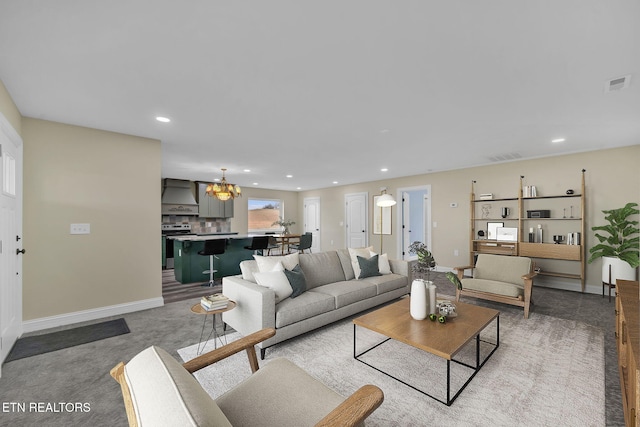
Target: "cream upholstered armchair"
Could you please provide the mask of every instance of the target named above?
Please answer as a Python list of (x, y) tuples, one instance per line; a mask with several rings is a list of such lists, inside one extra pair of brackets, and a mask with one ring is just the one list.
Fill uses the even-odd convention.
[[(359, 425), (383, 402), (383, 393), (377, 386), (365, 385), (345, 399), (286, 359), (275, 359), (260, 369), (254, 345), (275, 335), (275, 329), (264, 329), (181, 364), (165, 351), (155, 346), (149, 347), (137, 355), (128, 364), (120, 363), (111, 370), (111, 374), (120, 385), (130, 426), (348, 426)], [(191, 374), (243, 350), (247, 353), (252, 376), (214, 401)]]
[[(532, 299), (533, 282), (536, 275), (532, 260), (526, 257), (485, 254), (479, 254), (475, 266), (453, 267), (463, 287), (457, 287), (455, 300), (459, 300), (460, 296), (466, 296), (519, 306), (524, 308), (524, 318), (528, 318)], [(473, 274), (471, 278), (463, 277), (466, 269), (471, 269)]]

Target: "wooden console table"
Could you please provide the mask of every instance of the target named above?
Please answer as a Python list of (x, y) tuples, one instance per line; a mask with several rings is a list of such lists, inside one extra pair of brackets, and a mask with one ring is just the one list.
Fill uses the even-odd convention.
[(625, 422), (626, 426), (640, 426), (640, 419), (637, 414), (640, 406), (640, 304), (639, 281), (617, 280), (616, 313), (616, 340), (618, 356), (618, 362)]

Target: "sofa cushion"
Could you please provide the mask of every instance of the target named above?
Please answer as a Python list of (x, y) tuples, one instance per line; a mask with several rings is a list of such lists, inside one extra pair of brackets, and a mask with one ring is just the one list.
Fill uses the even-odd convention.
[(125, 376), (137, 417), (138, 425), (158, 426), (163, 425), (188, 426), (232, 426), (215, 402), (186, 369), (165, 351), (157, 347), (153, 346), (144, 350), (133, 358), (125, 367)]
[(258, 272), (254, 273), (254, 276), (258, 285), (271, 289), (275, 292), (276, 298), (275, 300), (276, 304), (288, 297), (294, 292), (289, 280), (283, 270), (274, 270), (276, 271), (264, 272)]
[[(233, 389), (218, 398), (217, 402), (234, 426), (313, 426), (332, 410), (343, 402), (344, 398), (311, 376), (296, 365), (286, 359), (277, 358), (263, 365), (259, 370)], [(278, 394), (272, 391), (279, 390)], [(298, 391), (304, 390), (305, 394)], [(295, 387), (290, 386), (295, 383)]]
[(461, 280), (463, 289), (480, 291), (517, 298), (517, 297), (524, 297), (524, 286), (511, 283), (491, 280), (470, 278), (466, 278)]
[(298, 253), (295, 253), (283, 256), (264, 256), (254, 255), (254, 258), (257, 263), (260, 272), (270, 271), (274, 270), (279, 262), (283, 265), (285, 269), (292, 270), (295, 266), (299, 264)]
[[(385, 253), (378, 256), (378, 266), (379, 272), (383, 275), (390, 274), (392, 273), (388, 257), (389, 256)], [(370, 252), (370, 256), (378, 255), (374, 252)]]
[(526, 257), (506, 256), (483, 254), (479, 254), (476, 263), (474, 270), (474, 278), (479, 279), (483, 279), (509, 283), (523, 285), (522, 276), (530, 273), (531, 265), (531, 259)]
[(251, 282), (256, 283), (256, 278), (255, 280), (254, 274), (259, 271), (257, 262), (254, 260), (245, 260), (240, 263), (240, 268), (243, 279)]
[(308, 291), (293, 299), (289, 297), (276, 306), (276, 314), (275, 325), (277, 329), (317, 315), (331, 311), (335, 309), (335, 299), (330, 295), (312, 291)]
[(325, 285), (314, 288), (314, 292), (317, 292), (330, 295), (335, 299), (335, 308), (337, 309), (362, 300), (376, 296), (377, 290), (376, 285), (370, 282), (355, 280), (343, 281)]
[(345, 280), (351, 280), (356, 278), (351, 261), (351, 257), (349, 253), (348, 249), (340, 249), (336, 251), (340, 260), (345, 276)]
[(305, 254), (300, 254), (299, 257), (300, 266), (305, 275), (307, 283), (307, 289), (312, 289), (318, 286), (345, 280), (344, 272), (336, 251), (328, 251), (319, 253)]
[(351, 262), (355, 277), (358, 278), (360, 275), (360, 268), (357, 260), (357, 256), (360, 256), (364, 258), (370, 258), (370, 254), (373, 250), (372, 246), (364, 248), (348, 248), (349, 253), (351, 258)]
[(377, 290), (377, 295), (378, 295), (408, 286), (408, 277), (401, 275), (392, 273), (387, 275), (369, 277), (360, 281), (371, 283), (375, 285)]
[(305, 275), (298, 264), (291, 270), (284, 270), (284, 273), (293, 291), (290, 297), (295, 298), (297, 297), (307, 290), (307, 285)]
[(377, 254), (368, 258), (364, 258), (360, 256), (357, 256), (357, 259), (360, 270), (360, 275), (359, 273), (358, 279), (363, 279), (367, 277), (380, 276), (378, 261), (378, 256)]

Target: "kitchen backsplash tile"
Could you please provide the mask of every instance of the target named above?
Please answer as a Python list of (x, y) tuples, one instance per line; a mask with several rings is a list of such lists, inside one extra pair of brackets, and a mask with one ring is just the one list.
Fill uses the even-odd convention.
[(191, 226), (191, 231), (195, 234), (202, 233), (225, 232), (231, 232), (231, 223), (229, 218), (202, 218), (191, 216), (170, 215), (162, 216), (162, 223), (164, 224), (171, 223), (169, 224), (180, 223), (189, 223)]

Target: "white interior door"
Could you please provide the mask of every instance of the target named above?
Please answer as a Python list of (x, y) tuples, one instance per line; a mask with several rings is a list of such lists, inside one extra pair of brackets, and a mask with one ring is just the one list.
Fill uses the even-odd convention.
[(22, 333), (22, 201), (22, 140), (1, 113), (0, 115), (0, 363), (4, 361), (17, 339)]
[(353, 248), (366, 247), (368, 244), (368, 206), (367, 202), (368, 198), (368, 193), (355, 193), (345, 195), (346, 209), (345, 215), (346, 221), (346, 240), (347, 248)]
[(320, 198), (304, 198), (304, 233), (311, 232), (312, 234), (312, 243), (311, 252), (316, 253), (321, 251), (320, 234)]
[(403, 225), (402, 232), (403, 230), (402, 247), (403, 247), (402, 251), (403, 259), (408, 259), (412, 256), (409, 253), (409, 246), (412, 242), (411, 230), (410, 211), (410, 194), (407, 192), (402, 192), (402, 205)]

